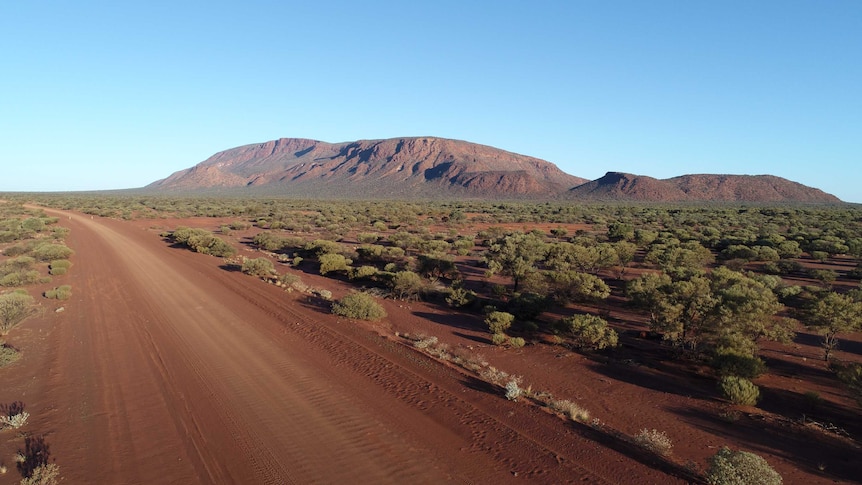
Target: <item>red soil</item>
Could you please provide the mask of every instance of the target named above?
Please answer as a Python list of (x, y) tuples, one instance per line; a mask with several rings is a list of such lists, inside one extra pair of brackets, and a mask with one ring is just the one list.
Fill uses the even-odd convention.
[[(384, 301), (390, 317), (371, 327), (333, 316), (325, 303), (220, 267), (221, 260), (168, 246), (158, 235), (158, 228), (174, 228), (179, 221), (115, 221), (74, 214), (60, 223), (72, 229), (66, 243), (76, 251), (71, 272), (51, 283), (73, 285), (70, 301), (43, 303), (50, 310), (14, 329), (7, 340), (24, 351), (22, 359), (0, 371), (0, 403), (23, 400), (31, 417), (23, 432), (45, 437), (67, 483), (435, 483), (443, 481), (470, 483), (683, 483), (687, 475), (680, 465), (690, 460), (700, 466), (723, 444), (761, 454), (791, 483), (829, 483), (859, 480), (858, 449), (853, 441), (779, 419), (774, 410), (744, 409), (733, 424), (718, 417), (729, 409), (716, 399), (714, 380), (659, 356), (656, 342), (629, 338), (618, 360), (602, 363), (551, 345), (532, 345), (518, 351), (490, 346), (477, 316), (455, 313), (437, 304)], [(523, 376), (525, 384), (580, 403), (605, 425), (601, 428), (569, 423), (538, 407), (504, 399), (498, 390), (414, 351), (392, 335), (397, 331), (435, 335), (455, 348), (480, 354), (498, 368)], [(779, 347), (767, 356), (778, 372), (759, 384), (786, 401), (809, 389), (819, 391), (829, 409), (855, 409), (845, 394), (821, 376), (816, 340), (789, 349)], [(672, 460), (657, 459), (620, 440), (621, 433), (631, 435), (643, 428), (663, 429), (674, 443)], [(23, 444), (23, 437), (6, 430), (0, 436), (0, 460), (11, 468), (0, 485), (18, 483), (11, 457)], [(332, 279), (302, 273), (303, 282), (343, 295), (351, 287)], [(609, 316), (618, 327), (637, 327), (638, 317), (614, 310)], [(209, 219), (181, 223), (215, 229), (221, 221)], [(637, 346), (649, 347), (651, 353), (637, 353)], [(64, 312), (49, 311), (62, 304)]]

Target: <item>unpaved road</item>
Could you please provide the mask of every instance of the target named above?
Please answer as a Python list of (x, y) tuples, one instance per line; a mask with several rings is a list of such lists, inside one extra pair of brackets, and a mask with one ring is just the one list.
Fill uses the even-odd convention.
[(62, 212), (63, 224), (72, 230), (67, 242), (76, 252), (69, 277), (73, 295), (59, 319), (49, 339), (44, 371), (26, 399), (35, 402), (33, 424), (47, 431), (52, 451), (67, 483), (275, 483), (498, 483), (505, 482), (670, 483), (675, 479), (581, 436), (577, 429), (534, 407), (507, 401), (480, 384), (397, 343), (333, 317), (326, 309), (248, 276), (223, 270), (218, 259), (167, 246), (156, 233), (122, 222)]

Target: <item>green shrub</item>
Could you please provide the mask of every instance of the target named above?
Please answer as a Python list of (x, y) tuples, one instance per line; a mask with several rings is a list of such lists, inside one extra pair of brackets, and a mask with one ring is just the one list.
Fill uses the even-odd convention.
[(734, 376), (723, 376), (719, 382), (719, 387), (723, 396), (734, 404), (740, 405), (751, 406), (755, 405), (759, 398), (759, 391), (758, 387), (746, 378)]
[(349, 318), (365, 320), (378, 320), (386, 317), (386, 313), (384, 309), (371, 295), (361, 292), (355, 292), (344, 296), (341, 300), (334, 302), (332, 306), (332, 313)]
[(341, 254), (333, 253), (325, 253), (320, 255), (319, 259), (320, 265), (320, 274), (324, 275), (330, 272), (339, 271), (349, 271), (352, 261)]
[(485, 322), (489, 329), (490, 333), (495, 334), (504, 334), (511, 326), (514, 320), (514, 316), (510, 313), (498, 311), (493, 311), (486, 316)]
[(455, 308), (460, 308), (468, 306), (472, 304), (476, 301), (476, 293), (471, 290), (467, 290), (462, 287), (455, 287), (450, 290), (449, 294), (446, 298), (446, 301), (449, 306)]
[(403, 300), (411, 300), (417, 298), (419, 294), (424, 288), (424, 283), (420, 275), (411, 271), (397, 271), (391, 281), (393, 295)]
[(752, 379), (761, 375), (767, 369), (762, 359), (736, 352), (729, 351), (720, 353), (714, 357), (711, 364), (714, 369), (722, 376), (734, 376)]
[(502, 333), (492, 333), (491, 338), (492, 343), (495, 345), (500, 346), (505, 344), (509, 339), (509, 338), (506, 334)]
[(70, 285), (62, 285), (62, 286), (46, 291), (44, 294), (45, 297), (50, 299), (67, 300), (72, 294)]
[(272, 275), (276, 272), (272, 261), (264, 257), (259, 258), (249, 259), (244, 259), (242, 266), (242, 272), (249, 275), (254, 276), (263, 277)]
[(733, 451), (726, 447), (722, 447), (710, 460), (710, 465), (706, 475), (707, 482), (711, 485), (781, 485), (783, 481), (781, 476), (761, 457), (753, 453), (742, 451)]
[(513, 348), (521, 348), (525, 346), (526, 344), (525, 339), (521, 337), (514, 337), (509, 339), (509, 345)]
[(26, 270), (24, 271), (20, 271), (7, 274), (0, 278), (0, 286), (5, 287), (19, 287), (37, 283), (41, 281), (41, 276), (39, 272), (35, 270)]
[(572, 338), (572, 344), (578, 348), (589, 348), (597, 350), (616, 347), (618, 343), (618, 335), (615, 330), (609, 327), (606, 321), (602, 318), (597, 316), (586, 314), (581, 314), (562, 319), (557, 325), (564, 329)]
[(36, 247), (32, 252), (33, 257), (40, 261), (48, 261), (62, 259), (66, 259), (72, 255), (75, 252), (63, 244), (45, 243)]
[(378, 270), (376, 267), (368, 265), (363, 265), (356, 268), (350, 268), (347, 276), (351, 279), (364, 279), (371, 278), (378, 274)]
[(51, 261), (49, 265), (49, 271), (51, 275), (61, 275), (65, 274), (71, 266), (71, 261), (64, 259), (60, 259)]

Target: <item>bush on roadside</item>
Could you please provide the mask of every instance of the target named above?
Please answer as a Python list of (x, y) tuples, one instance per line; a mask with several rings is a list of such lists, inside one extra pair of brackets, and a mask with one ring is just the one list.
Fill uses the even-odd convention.
[(50, 262), (49, 267), (49, 271), (51, 275), (57, 276), (61, 275), (66, 274), (68, 270), (71, 266), (71, 261), (64, 259), (58, 259)]
[(72, 293), (70, 285), (62, 285), (58, 287), (44, 292), (44, 296), (49, 299), (66, 300), (70, 297)]
[(18, 360), (20, 356), (20, 352), (19, 352), (14, 348), (6, 344), (4, 341), (0, 340), (0, 368), (1, 368)]
[(34, 258), (40, 261), (49, 261), (63, 259), (67, 259), (75, 252), (63, 244), (46, 243), (38, 246), (31, 252)]
[(269, 276), (275, 274), (275, 269), (272, 261), (264, 257), (259, 257), (261, 258), (245, 259), (243, 262), (241, 271), (246, 274), (253, 276), (262, 277)]
[(349, 318), (364, 320), (378, 320), (387, 316), (385, 310), (369, 293), (355, 292), (347, 295), (332, 304), (332, 313)]

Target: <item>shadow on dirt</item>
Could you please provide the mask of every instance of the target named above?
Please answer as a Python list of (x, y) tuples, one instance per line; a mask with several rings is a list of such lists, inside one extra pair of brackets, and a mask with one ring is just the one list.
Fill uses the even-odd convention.
[(862, 474), (862, 464), (858, 461), (859, 447), (854, 441), (813, 428), (785, 418), (778, 419), (759, 414), (737, 413), (729, 413), (723, 416), (706, 414), (688, 409), (673, 410), (684, 421), (711, 434), (727, 437), (741, 443), (745, 443), (744, 450), (760, 454), (772, 454), (792, 463), (808, 472), (829, 477), (835, 480), (844, 480), (855, 482)]

